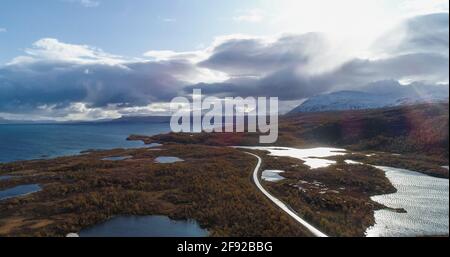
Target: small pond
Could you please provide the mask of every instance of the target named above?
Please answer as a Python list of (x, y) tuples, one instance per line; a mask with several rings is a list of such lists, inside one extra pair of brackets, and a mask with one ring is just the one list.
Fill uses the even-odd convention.
[(0, 191), (0, 200), (3, 200), (20, 196), (22, 196), (40, 191), (42, 188), (37, 184), (30, 184), (28, 185), (21, 185), (11, 188)]
[(7, 175), (3, 175), (1, 176), (0, 177), (0, 181), (7, 180), (14, 178), (14, 176)]
[(155, 162), (158, 163), (163, 163), (165, 164), (170, 163), (183, 162), (184, 160), (177, 157), (167, 156), (161, 156), (156, 158), (155, 157)]
[(280, 175), (278, 174), (285, 172), (281, 170), (264, 170), (262, 173), (262, 174), (261, 178), (266, 181), (273, 182), (282, 181), (280, 180), (286, 179)]
[(110, 157), (102, 158), (103, 161), (120, 161), (130, 159), (133, 157), (131, 156), (112, 156), (114, 157)]
[(195, 221), (175, 221), (165, 216), (117, 216), (105, 222), (83, 230), (78, 233), (80, 237), (204, 237), (208, 236), (208, 232), (200, 227)]

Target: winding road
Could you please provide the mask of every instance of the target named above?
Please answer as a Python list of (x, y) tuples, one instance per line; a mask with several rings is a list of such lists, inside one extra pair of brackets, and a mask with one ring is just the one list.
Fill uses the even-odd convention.
[(255, 157), (259, 160), (254, 170), (253, 175), (253, 181), (260, 191), (276, 205), (308, 230), (315, 236), (320, 237), (326, 237), (328, 236), (313, 226), (303, 219), (294, 211), (288, 206), (278, 199), (272, 195), (261, 185), (258, 174), (262, 161), (262, 160), (258, 155), (248, 152), (244, 152)]

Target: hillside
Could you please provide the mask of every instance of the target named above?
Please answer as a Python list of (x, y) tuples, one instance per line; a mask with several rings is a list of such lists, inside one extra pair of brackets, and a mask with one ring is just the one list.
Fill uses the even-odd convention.
[[(288, 115), (280, 117), (279, 132), (279, 138), (275, 145), (280, 146), (302, 147), (331, 146), (340, 147), (359, 152), (377, 152), (376, 156), (369, 157), (362, 155), (358, 156), (368, 163), (411, 169), (439, 177), (448, 177), (448, 170), (441, 167), (449, 164), (449, 103), (435, 103), (404, 106), (370, 110), (360, 110), (314, 113), (301, 113)], [(202, 133), (198, 134), (182, 133), (169, 133), (150, 137), (133, 135), (128, 140), (142, 140), (147, 143), (171, 143), (225, 146), (247, 145), (252, 146), (259, 144), (259, 133)]]
[(426, 85), (418, 83), (414, 83), (410, 85), (402, 85), (395, 81), (381, 81), (370, 84), (357, 90), (347, 90), (318, 95), (310, 98), (289, 113), (292, 114), (303, 112), (318, 112), (331, 111), (354, 110), (373, 109), (409, 105), (425, 103), (435, 103), (444, 101), (448, 101), (448, 85)]
[(320, 143), (348, 147), (358, 150), (372, 150), (402, 153), (412, 153), (433, 155), (448, 159), (449, 149), (449, 107), (448, 103), (439, 103), (435, 104), (422, 104), (370, 110), (330, 112), (288, 115), (282, 119), (280, 131), (291, 134), (295, 137), (311, 143)]
[[(357, 150), (372, 150), (399, 153), (407, 153), (424, 154), (448, 159), (449, 149), (449, 103), (436, 103), (402, 106), (379, 109), (290, 114), (280, 117), (279, 132), (279, 137), (276, 145), (291, 146), (314, 145), (320, 144), (345, 147)], [(130, 136), (129, 140), (143, 140), (147, 142), (169, 142), (214, 145), (258, 145), (258, 133), (206, 133), (196, 134), (170, 133), (158, 135), (152, 137)]]

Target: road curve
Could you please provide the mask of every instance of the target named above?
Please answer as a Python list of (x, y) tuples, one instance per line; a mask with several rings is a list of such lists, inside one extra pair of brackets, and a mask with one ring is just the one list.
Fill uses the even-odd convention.
[(308, 230), (315, 236), (320, 237), (326, 237), (328, 236), (313, 226), (303, 219), (289, 207), (281, 201), (272, 195), (261, 185), (258, 177), (258, 173), (262, 162), (261, 158), (257, 155), (249, 152), (244, 152), (255, 157), (259, 160), (254, 170), (253, 175), (253, 180), (256, 185), (261, 192), (275, 204), (285, 212)]

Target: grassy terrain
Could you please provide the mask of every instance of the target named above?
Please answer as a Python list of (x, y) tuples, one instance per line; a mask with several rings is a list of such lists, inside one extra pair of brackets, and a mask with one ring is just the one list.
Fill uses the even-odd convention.
[[(274, 145), (280, 146), (303, 147), (326, 146), (335, 146), (359, 152), (377, 152), (376, 157), (353, 156), (358, 159), (365, 158), (370, 164), (391, 166), (399, 168), (412, 169), (433, 176), (448, 178), (450, 172), (440, 166), (449, 164), (449, 103), (439, 103), (435, 104), (425, 104), (381, 109), (316, 113), (303, 113), (281, 117), (279, 124), (279, 139)], [(129, 140), (142, 140), (147, 143), (155, 142), (164, 143), (171, 142), (175, 143), (223, 146), (252, 146), (259, 145), (259, 135), (255, 133), (202, 133), (198, 134), (180, 133), (170, 133), (147, 137), (132, 135)]]
[[(15, 175), (15, 179), (0, 181), (0, 190), (23, 184), (39, 183), (43, 188), (41, 192), (0, 202), (0, 236), (60, 236), (97, 224), (117, 215), (166, 215), (174, 219), (194, 219), (213, 236), (309, 236), (305, 230), (266, 199), (251, 183), (251, 174), (257, 160), (239, 150), (222, 146), (247, 145), (258, 145), (259, 135), (255, 133), (219, 133), (205, 134), (170, 133), (149, 137), (131, 135), (128, 140), (141, 140), (147, 143), (164, 143), (160, 149), (121, 149), (87, 152), (81, 155), (54, 159), (0, 164), (0, 175)], [(349, 155), (330, 157), (337, 161), (336, 165), (311, 171), (300, 160), (284, 157), (271, 157), (262, 152), (257, 152), (263, 159), (263, 169), (278, 169), (286, 171), (283, 175), (287, 179), (276, 183), (263, 183), (266, 188), (294, 209), (304, 218), (330, 235), (341, 236), (362, 236), (365, 230), (374, 223), (373, 211), (384, 207), (370, 200), (373, 195), (396, 192), (382, 171), (368, 165), (347, 165), (342, 160), (349, 159), (368, 164), (410, 169), (439, 177), (448, 178), (448, 171), (440, 166), (448, 165), (448, 104), (422, 105), (371, 110), (300, 114), (280, 118), (280, 134), (276, 145), (297, 147), (336, 146), (351, 150)], [(174, 156), (182, 158), (185, 162), (170, 164), (158, 164), (153, 161), (157, 156)], [(128, 161), (104, 161), (100, 159), (110, 156), (133, 156)]]
[(278, 182), (264, 182), (264, 186), (273, 194), (290, 206), (308, 221), (330, 236), (363, 236), (366, 229), (374, 224), (374, 210), (386, 207), (371, 200), (370, 196), (393, 193), (397, 191), (385, 176), (383, 171), (367, 165), (351, 165), (340, 162), (325, 168), (320, 168), (312, 170), (300, 160), (287, 157), (274, 157), (261, 152), (257, 153), (263, 158), (262, 170), (281, 170), (286, 171), (281, 174), (285, 179)]
[[(0, 236), (62, 236), (104, 221), (116, 215), (166, 215), (174, 219), (194, 219), (213, 236), (308, 236), (309, 234), (289, 217), (272, 205), (251, 183), (250, 176), (256, 164), (256, 159), (235, 149), (194, 145), (182, 145), (171, 144), (160, 149), (146, 149), (99, 151), (77, 156), (60, 158), (52, 160), (18, 162), (0, 165), (0, 175), (9, 174), (19, 177), (8, 181), (0, 181), (0, 191), (20, 184), (38, 183), (44, 188), (40, 192), (21, 197), (0, 201)], [(159, 156), (178, 156), (186, 161), (172, 164), (156, 164), (153, 159)], [(101, 159), (109, 156), (134, 156), (126, 161), (102, 161)]]
[[(374, 224), (374, 211), (384, 207), (369, 198), (375, 195), (392, 193), (396, 191), (382, 171), (370, 165), (389, 166), (413, 170), (437, 177), (449, 178), (449, 171), (441, 166), (448, 165), (448, 152), (449, 148), (448, 133), (449, 117), (448, 102), (437, 104), (426, 104), (371, 110), (367, 110), (298, 114), (281, 117), (279, 125), (280, 130), (279, 139), (275, 145), (298, 147), (333, 146), (349, 149), (350, 153), (344, 156), (330, 157), (337, 161), (336, 165), (312, 171), (299, 160), (285, 157), (271, 157), (259, 152), (264, 161), (263, 169), (275, 169), (287, 171), (281, 175), (287, 178), (278, 183), (264, 182), (266, 188), (294, 209), (304, 218), (331, 235), (340, 236), (363, 236), (366, 229)], [(131, 136), (129, 140), (143, 140), (148, 143), (155, 142), (165, 143), (172, 142), (207, 145), (229, 146), (242, 145), (259, 145), (259, 135), (255, 133), (230, 133), (196, 134), (171, 133), (150, 137)], [(346, 158), (367, 164), (365, 165), (350, 165), (345, 163)]]
[(402, 154), (414, 154), (431, 157), (448, 162), (449, 150), (449, 103), (438, 103), (436, 104), (425, 104), (369, 110), (300, 114), (285, 117), (281, 123), (281, 131), (302, 139), (307, 142), (324, 143), (322, 144), (341, 146), (354, 150), (363, 151), (361, 150), (379, 151)]

